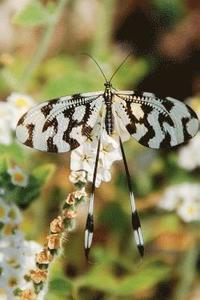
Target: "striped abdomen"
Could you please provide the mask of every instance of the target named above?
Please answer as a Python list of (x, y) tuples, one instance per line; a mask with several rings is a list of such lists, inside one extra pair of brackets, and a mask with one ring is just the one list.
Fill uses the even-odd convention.
[(105, 122), (105, 128), (108, 134), (108, 135), (112, 135), (114, 128), (114, 120), (112, 110), (112, 99), (113, 95), (110, 89), (109, 88), (105, 90), (104, 97), (106, 107)]

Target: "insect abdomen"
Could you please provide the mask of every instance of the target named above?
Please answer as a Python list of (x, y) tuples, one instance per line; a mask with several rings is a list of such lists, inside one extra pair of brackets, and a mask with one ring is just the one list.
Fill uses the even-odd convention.
[(109, 103), (107, 103), (106, 108), (105, 123), (105, 127), (108, 134), (108, 135), (112, 135), (114, 127), (113, 117), (112, 110), (112, 105)]
[(114, 127), (113, 117), (112, 110), (112, 99), (113, 95), (110, 89), (111, 88), (106, 88), (105, 92), (104, 93), (104, 98), (106, 107), (105, 122), (105, 127), (108, 134), (108, 135), (112, 135)]

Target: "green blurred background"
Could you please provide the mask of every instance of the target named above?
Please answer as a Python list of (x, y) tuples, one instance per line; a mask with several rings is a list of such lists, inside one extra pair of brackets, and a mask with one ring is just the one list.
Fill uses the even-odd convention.
[[(11, 92), (25, 93), (33, 97), (38, 102), (68, 94), (103, 90), (103, 78), (92, 61), (81, 53), (89, 53), (99, 62), (108, 78), (129, 52), (134, 53), (113, 79), (113, 84), (116, 89), (137, 89), (155, 93), (161, 96), (171, 96), (183, 101), (189, 101), (195, 110), (200, 112), (200, 2), (193, 0), (127, 0), (123, 1), (111, 0), (82, 0), (34, 1), (28, 0), (14, 1), (0, 0), (1, 27), (0, 32), (0, 99), (4, 102)], [(111, 182), (102, 184), (96, 192), (95, 209), (95, 235), (91, 255), (95, 263), (89, 265), (85, 260), (83, 249), (84, 230), (87, 204), (81, 205), (78, 211), (75, 230), (69, 233), (65, 247), (62, 254), (51, 267), (49, 289), (46, 300), (80, 299), (85, 300), (163, 300), (167, 299), (188, 300), (200, 299), (200, 286), (199, 282), (200, 262), (199, 232), (200, 226), (199, 220), (188, 221), (180, 217), (175, 208), (168, 212), (158, 206), (168, 186), (190, 183), (191, 191), (194, 183), (199, 184), (200, 162), (189, 168), (179, 163), (183, 147), (188, 150), (185, 161), (191, 159), (198, 151), (190, 153), (190, 144), (163, 151), (155, 151), (143, 147), (132, 140), (125, 144), (137, 205), (141, 219), (145, 242), (145, 255), (142, 262), (138, 256), (134, 243), (131, 228), (129, 200), (123, 166), (120, 161), (113, 166)], [(23, 228), (27, 238), (43, 243), (51, 220), (58, 215), (63, 201), (72, 189), (68, 179), (69, 171), (69, 155), (56, 155), (29, 150), (15, 142), (9, 145), (0, 145), (0, 156), (7, 155), (11, 161), (17, 163), (29, 173), (37, 167), (49, 168), (51, 174), (48, 179), (42, 183), (40, 196), (36, 195), (31, 203), (22, 206), (23, 194), (15, 200), (23, 210), (24, 219)], [(200, 194), (197, 202), (200, 207)], [(196, 144), (200, 145), (198, 135)]]

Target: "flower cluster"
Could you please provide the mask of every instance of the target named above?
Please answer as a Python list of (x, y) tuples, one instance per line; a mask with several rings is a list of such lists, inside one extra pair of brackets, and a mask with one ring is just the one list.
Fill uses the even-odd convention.
[[(192, 170), (198, 167), (200, 167), (200, 156), (199, 152), (200, 146), (200, 133), (196, 133), (198, 134), (192, 139), (189, 142), (186, 146), (182, 147), (179, 153), (178, 162), (180, 166), (187, 170)], [(200, 108), (199, 104), (200, 98), (198, 97), (190, 99), (190, 105), (194, 107), (197, 114), (200, 120)]]
[(70, 179), (74, 184), (76, 188), (75, 192), (70, 193), (64, 202), (62, 209), (61, 215), (57, 216), (50, 224), (50, 228), (49, 233), (46, 238), (46, 241), (43, 249), (38, 252), (35, 257), (36, 267), (34, 268), (30, 268), (26, 273), (25, 278), (29, 284), (32, 283), (32, 288), (18, 289), (16, 293), (20, 298), (22, 300), (28, 300), (43, 299), (39, 298), (47, 287), (48, 275), (49, 268), (54, 258), (59, 252), (65, 239), (66, 233), (74, 228), (74, 219), (76, 216), (77, 207), (79, 204), (87, 199), (87, 194), (85, 190), (86, 178), (87, 175), (85, 171), (77, 171), (70, 174)]
[(186, 222), (199, 221), (200, 221), (200, 184), (185, 183), (185, 184), (176, 185), (168, 188), (165, 192), (158, 205), (161, 208), (166, 210), (171, 211), (175, 210), (182, 220)]
[[(99, 187), (102, 181), (107, 182), (111, 180), (111, 174), (110, 170), (112, 165), (114, 161), (121, 160), (122, 158), (120, 150), (118, 136), (110, 137), (107, 133), (103, 128), (101, 136), (101, 144), (99, 156), (98, 167), (95, 185)], [(76, 149), (71, 153), (71, 170), (75, 171), (79, 170), (83, 170), (87, 172), (88, 181), (92, 182), (93, 178), (95, 160), (97, 152), (98, 135), (97, 133), (100, 129), (97, 125), (94, 132), (92, 132), (90, 139), (86, 140), (86, 142)]]
[(35, 263), (34, 258), (36, 252), (38, 252), (41, 246), (35, 242), (25, 240), (23, 234), (20, 229), (20, 225), (22, 221), (22, 217), (19, 210), (15, 204), (10, 204), (5, 202), (2, 195), (0, 199), (0, 254), (0, 291), (2, 299), (7, 299), (12, 300), (16, 299), (15, 293), (18, 288), (26, 290), (29, 288), (29, 282), (25, 280), (24, 275), (30, 267), (34, 267)]
[(34, 105), (34, 101), (33, 100), (30, 96), (22, 94), (16, 93), (12, 93), (6, 100), (5, 102), (0, 102), (0, 143), (3, 144), (7, 145), (11, 144), (13, 140), (12, 135), (16, 127), (17, 123), (19, 119), (28, 109)]

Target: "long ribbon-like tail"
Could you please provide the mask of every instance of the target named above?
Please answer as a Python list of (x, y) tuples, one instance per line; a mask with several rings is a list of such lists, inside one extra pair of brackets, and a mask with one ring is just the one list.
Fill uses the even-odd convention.
[(91, 192), (89, 200), (89, 204), (88, 213), (86, 224), (85, 233), (85, 241), (84, 245), (85, 249), (85, 254), (87, 261), (88, 259), (90, 250), (93, 238), (94, 226), (93, 218), (94, 202), (94, 198), (95, 186), (97, 171), (99, 158), (100, 146), (101, 142), (99, 137), (98, 143), (95, 162), (94, 168), (92, 185)]
[(141, 256), (142, 258), (144, 254), (144, 246), (142, 233), (140, 221), (138, 213), (136, 209), (135, 201), (132, 187), (130, 174), (129, 171), (123, 146), (121, 139), (122, 138), (119, 138), (120, 146), (121, 151), (125, 169), (127, 180), (128, 187), (130, 196), (130, 201), (132, 212), (132, 226), (134, 234), (135, 241), (139, 252)]

